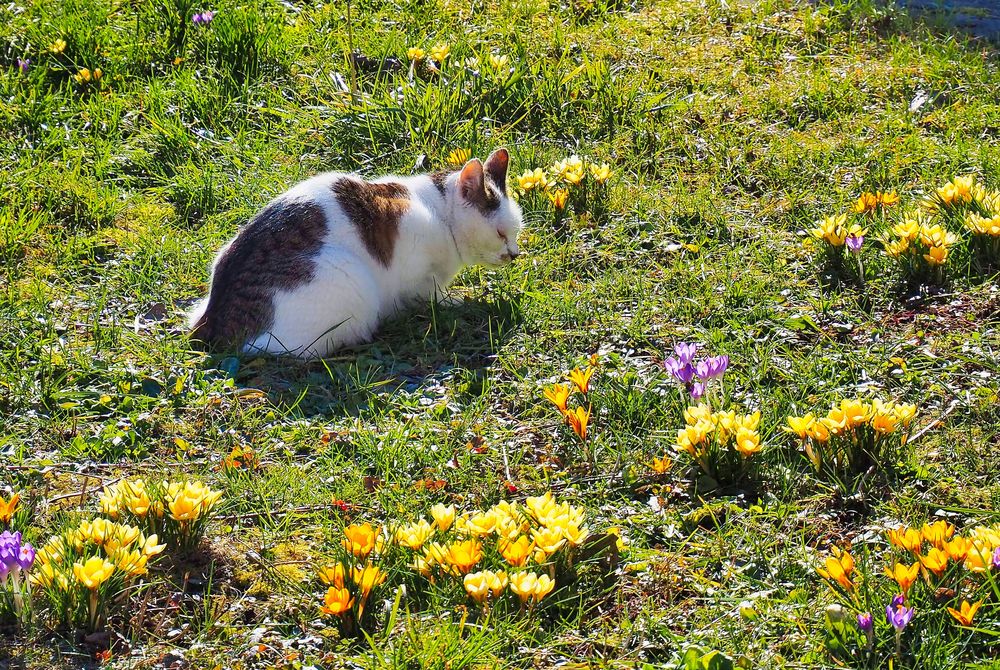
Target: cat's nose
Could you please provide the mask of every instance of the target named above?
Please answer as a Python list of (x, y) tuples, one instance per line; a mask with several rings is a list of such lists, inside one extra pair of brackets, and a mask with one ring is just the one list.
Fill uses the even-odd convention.
[(510, 262), (517, 258), (521, 254), (517, 251), (511, 251), (509, 250), (500, 257), (506, 262)]

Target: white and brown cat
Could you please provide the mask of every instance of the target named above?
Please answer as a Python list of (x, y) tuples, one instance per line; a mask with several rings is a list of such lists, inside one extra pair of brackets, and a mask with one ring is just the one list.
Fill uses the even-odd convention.
[(220, 250), (213, 264), (209, 295), (196, 306), (190, 317), (193, 338), (213, 348), (256, 353), (288, 354), (304, 358), (323, 357), (342, 347), (369, 341), (381, 322), (412, 303), (434, 299), (464, 266), (480, 264), (495, 266), (512, 261), (519, 254), (516, 239), (521, 226), (521, 211), (507, 191), (508, 151), (499, 148), (484, 163), (473, 158), (459, 171), (407, 177), (384, 177), (369, 182), (355, 174), (327, 172), (301, 182), (270, 202)]

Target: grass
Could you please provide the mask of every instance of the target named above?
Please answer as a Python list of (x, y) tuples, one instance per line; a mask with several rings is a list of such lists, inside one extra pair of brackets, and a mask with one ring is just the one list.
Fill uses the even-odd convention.
[[(815, 220), (849, 207), (862, 191), (896, 189), (907, 202), (960, 173), (1000, 186), (997, 48), (868, 0), (728, 2), (436, 2), (356, 3), (322, 3), (241, 2), (34, 0), (0, 9), (0, 259), (0, 415), (0, 486), (25, 492), (27, 538), (35, 542), (97, 510), (96, 489), (123, 476), (191, 475), (225, 492), (198, 561), (153, 569), (145, 627), (119, 622), (111, 647), (114, 668), (182, 654), (193, 667), (631, 667), (672, 663), (715, 649), (746, 667), (836, 667), (824, 608), (837, 598), (814, 571), (832, 546), (852, 542), (856, 556), (886, 554), (885, 528), (944, 516), (961, 527), (1000, 522), (998, 299), (995, 276), (959, 277), (942, 293), (901, 287), (890, 260), (871, 250), (865, 289), (829, 285), (801, 241)], [(205, 290), (211, 255), (264, 202), (301, 178), (330, 168), (375, 175), (437, 169), (456, 147), (481, 157), (501, 144), (512, 148), (513, 174), (578, 153), (614, 169), (604, 216), (571, 216), (566, 229), (554, 229), (544, 208), (527, 211), (522, 260), (501, 270), (469, 269), (451, 290), (461, 304), (427, 305), (386, 326), (373, 344), (317, 363), (206, 356), (192, 350), (182, 330), (184, 309)], [(331, 499), (351, 505), (350, 520), (394, 524), (439, 501), (477, 508), (548, 491), (586, 508), (593, 533), (617, 526), (627, 546), (614, 574), (584, 579), (537, 618), (469, 619), (446, 598), (425, 608), (389, 593), (370, 638), (340, 640), (332, 621), (317, 614), (322, 592), (310, 564), (328, 557), (346, 520)], [(745, 411), (761, 410), (760, 476), (743, 486), (705, 494), (678, 460), (671, 474), (655, 477), (645, 463), (672, 450), (682, 402), (659, 363), (681, 339), (731, 357), (725, 398)], [(846, 497), (815, 476), (782, 427), (786, 416), (871, 391), (920, 406), (911, 458), (892, 484)], [(926, 616), (909, 630), (896, 668), (996, 667), (999, 596), (980, 611), (977, 634)], [(0, 666), (87, 666), (105, 646), (38, 626), (25, 635), (0, 630)], [(590, 440), (585, 451), (540, 392), (599, 352)], [(405, 50), (444, 42), (452, 49), (441, 76), (410, 76)], [(237, 445), (251, 447), (262, 460), (257, 472), (227, 474), (218, 464)], [(509, 78), (463, 62), (490, 54), (509, 56)], [(218, 12), (210, 25), (194, 26), (188, 16), (210, 7)], [(868, 667), (885, 667), (893, 645), (884, 641)], [(97, 83), (73, 79), (83, 67), (104, 73)], [(348, 41), (363, 58), (348, 63)], [(929, 102), (910, 110), (921, 91)]]

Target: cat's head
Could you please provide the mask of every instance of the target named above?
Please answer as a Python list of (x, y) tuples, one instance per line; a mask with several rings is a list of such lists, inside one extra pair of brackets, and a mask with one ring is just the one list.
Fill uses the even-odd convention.
[(454, 230), (456, 241), (461, 247), (461, 254), (466, 264), (501, 265), (510, 262), (519, 255), (517, 237), (522, 225), (521, 209), (507, 190), (507, 179), (509, 152), (502, 148), (493, 152), (484, 163), (477, 159), (469, 160), (458, 174), (455, 184), (458, 206)]

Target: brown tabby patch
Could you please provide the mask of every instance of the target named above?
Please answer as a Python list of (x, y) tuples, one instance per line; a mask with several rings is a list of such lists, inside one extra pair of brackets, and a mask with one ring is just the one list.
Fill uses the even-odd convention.
[(410, 205), (407, 189), (399, 183), (372, 183), (345, 177), (334, 183), (332, 189), (340, 205), (356, 228), (369, 253), (385, 267), (390, 265), (399, 231), (399, 221)]
[(214, 348), (241, 346), (247, 339), (265, 332), (272, 326), (274, 317), (273, 294), (278, 290), (291, 290), (312, 280), (315, 269), (314, 255), (319, 251), (327, 231), (326, 215), (319, 205), (309, 202), (289, 202), (279, 200), (268, 205), (244, 227), (219, 259), (214, 269), (208, 306), (203, 317), (193, 328), (192, 337)]
[(501, 204), (501, 196), (499, 190), (487, 180), (482, 183), (481, 189), (474, 190), (468, 187), (464, 188), (463, 193), (463, 197), (478, 210), (483, 216), (487, 216), (498, 209)]
[(440, 171), (429, 175), (431, 180), (442, 196), (445, 196), (446, 192), (446, 182), (449, 176), (454, 173), (447, 171)]

